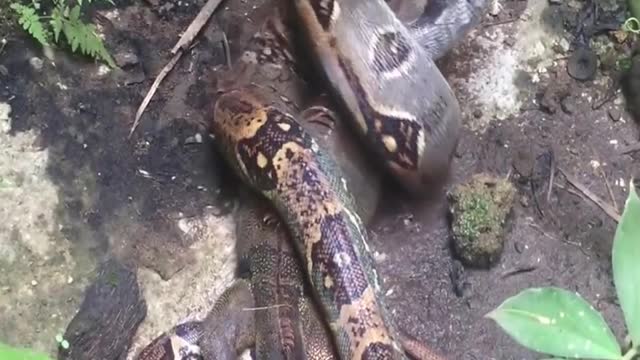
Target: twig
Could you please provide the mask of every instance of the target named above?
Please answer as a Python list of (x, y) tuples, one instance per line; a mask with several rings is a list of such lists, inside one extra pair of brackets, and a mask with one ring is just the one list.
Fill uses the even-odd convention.
[(566, 191), (571, 194), (579, 197), (584, 198), (584, 196), (580, 193), (570, 188), (568, 188), (559, 184), (555, 183), (554, 182), (554, 186)]
[(209, 0), (188, 27), (172, 50), (174, 55), (161, 71), (155, 80), (137, 111), (135, 119), (128, 136), (130, 138), (138, 125), (141, 117), (160, 84), (168, 74), (174, 67), (186, 50), (190, 48), (193, 41), (202, 28), (211, 16), (222, 0)]
[(230, 52), (230, 48), (226, 34), (226, 32), (222, 32), (222, 37), (223, 35), (222, 42), (224, 48), (226, 64), (229, 69), (232, 69), (231, 56)]
[(609, 195), (614, 208), (618, 210), (618, 206), (614, 195), (606, 174), (602, 168), (599, 168), (602, 176), (605, 182), (605, 185), (607, 189)]
[(135, 119), (128, 136), (130, 138), (135, 130), (139, 124), (140, 119), (142, 115), (156, 91), (160, 84), (172, 69), (183, 54), (181, 50), (179, 53), (175, 54), (168, 64), (164, 67), (156, 78), (140, 106), (137, 111)]
[(531, 272), (537, 269), (538, 268), (534, 265), (528, 265), (524, 266), (518, 267), (512, 269), (506, 270), (500, 275), (502, 279), (519, 274)]
[(213, 13), (222, 1), (223, 0), (208, 0), (207, 2), (183, 34), (179, 40), (172, 49), (172, 53), (175, 54), (180, 50), (184, 51), (189, 48), (194, 39), (212, 15)]
[(615, 221), (618, 222), (620, 221), (621, 217), (617, 210), (593, 193), (585, 186), (579, 182), (569, 174), (563, 170), (564, 169), (559, 168), (560, 172), (562, 172), (566, 179), (568, 183), (569, 183), (581, 192), (588, 198), (597, 205), (609, 216)]
[(551, 160), (550, 169), (550, 173), (548, 185), (547, 195), (546, 200), (549, 204), (553, 186), (555, 174), (555, 156), (552, 156)]
[(515, 17), (514, 17), (500, 21), (489, 23), (484, 24), (483, 28), (487, 28), (489, 27), (502, 25), (515, 22), (521, 19), (520, 18), (519, 16)]
[(615, 99), (616, 97), (616, 95), (615, 90), (614, 92), (607, 95), (604, 98), (597, 102), (592, 105), (592, 110), (598, 110), (607, 103)]
[(637, 143), (629, 145), (624, 147), (619, 150), (620, 154), (626, 154), (635, 152), (640, 151), (640, 142), (637, 142)]
[[(556, 237), (553, 236), (546, 232), (542, 227), (535, 223), (528, 221), (525, 222), (531, 227), (537, 230), (543, 234), (545, 236), (550, 239), (554, 241), (557, 241)], [(576, 247), (586, 256), (589, 257), (589, 256), (584, 249), (580, 243), (575, 242), (560, 238), (560, 241)], [(570, 192), (571, 192), (577, 196), (582, 197), (581, 195), (563, 187), (557, 184), (555, 185), (557, 186)]]
[(275, 304), (273, 305), (266, 306), (260, 307), (254, 307), (244, 308), (241, 310), (246, 311), (251, 311), (266, 310), (273, 309), (285, 306), (290, 306), (286, 304)]
[[(598, 169), (604, 180), (609, 196), (614, 208), (618, 210), (618, 206), (614, 195), (606, 174), (601, 166), (598, 166)], [(599, 163), (603, 163), (601, 161), (601, 157), (599, 156), (599, 152), (593, 147), (592, 146), (592, 150), (595, 156)]]

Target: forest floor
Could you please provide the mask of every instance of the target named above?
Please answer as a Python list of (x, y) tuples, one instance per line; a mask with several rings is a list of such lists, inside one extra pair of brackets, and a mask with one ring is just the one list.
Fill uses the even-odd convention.
[[(127, 136), (138, 106), (161, 68), (169, 61), (171, 48), (203, 4), (201, 0), (148, 0), (144, 2), (116, 1), (117, 8), (94, 9), (110, 50), (123, 71), (114, 71), (63, 51), (54, 51), (52, 62), (28, 36), (10, 26), (1, 26), (7, 43), (0, 52), (0, 242), (0, 341), (55, 353), (55, 334), (62, 333), (77, 310), (98, 262), (114, 256), (135, 265), (148, 309), (130, 353), (179, 321), (203, 316), (235, 275), (233, 210), (236, 197), (234, 186), (223, 181), (225, 168), (204, 128), (212, 71), (225, 66), (225, 53), (220, 34), (225, 32), (234, 58), (242, 49), (242, 36), (255, 31), (261, 16), (254, 11), (264, 1), (246, 2), (227, 10), (224, 2), (193, 46), (161, 85), (131, 140)], [(464, 129), (454, 161), (450, 187), (466, 182), (473, 174), (486, 173), (510, 180), (518, 191), (501, 258), (491, 269), (463, 269), (451, 253), (446, 196), (424, 203), (407, 201), (389, 186), (369, 232), (390, 307), (401, 329), (457, 359), (535, 359), (539, 356), (520, 347), (484, 316), (507, 298), (528, 287), (559, 286), (579, 293), (605, 316), (620, 340), (625, 329), (612, 281), (610, 253), (616, 221), (566, 180), (564, 173), (621, 212), (627, 195), (629, 178), (639, 175), (640, 152), (622, 152), (639, 141), (639, 129), (626, 108), (614, 60), (628, 56), (627, 48), (610, 31), (590, 37), (591, 47), (600, 60), (591, 78), (580, 82), (567, 73), (577, 24), (585, 23), (585, 1), (503, 0), (501, 10), (484, 18), (482, 24), (438, 64), (456, 92), (464, 113)], [(599, 21), (621, 21), (621, 1), (601, 1)]]

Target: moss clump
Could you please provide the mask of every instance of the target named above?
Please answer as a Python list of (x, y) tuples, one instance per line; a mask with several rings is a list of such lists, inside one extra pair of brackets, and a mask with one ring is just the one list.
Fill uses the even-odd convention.
[(453, 243), (456, 254), (466, 265), (486, 268), (495, 263), (500, 257), (503, 248), (506, 219), (511, 212), (515, 195), (515, 189), (509, 181), (486, 174), (475, 174), (468, 183), (460, 185), (450, 194), (452, 221)]

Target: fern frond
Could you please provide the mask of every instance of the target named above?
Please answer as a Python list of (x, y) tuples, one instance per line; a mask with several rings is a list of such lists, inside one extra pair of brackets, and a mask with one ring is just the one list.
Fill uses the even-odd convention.
[(59, 8), (55, 7), (52, 11), (50, 23), (52, 27), (54, 39), (54, 43), (58, 43), (60, 32), (61, 34), (63, 24), (62, 20), (63, 16)]
[(30, 7), (18, 3), (14, 3), (9, 6), (18, 14), (18, 23), (35, 39), (43, 45), (48, 45), (47, 33), (44, 28), (39, 16), (34, 8)]
[(102, 39), (96, 33), (95, 25), (83, 23), (79, 18), (79, 6), (75, 6), (69, 13), (69, 17), (62, 20), (62, 25), (61, 29), (70, 45), (73, 52), (79, 49), (84, 54), (103, 61), (107, 63), (111, 67), (116, 67), (116, 64), (104, 46)]

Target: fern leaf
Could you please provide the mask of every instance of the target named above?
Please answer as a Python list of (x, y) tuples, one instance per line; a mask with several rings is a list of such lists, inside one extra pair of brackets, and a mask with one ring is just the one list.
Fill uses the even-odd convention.
[(14, 3), (9, 6), (18, 14), (18, 23), (35, 39), (43, 45), (48, 45), (47, 34), (41, 21), (39, 16), (36, 13), (36, 9), (16, 3)]
[(104, 46), (101, 38), (96, 33), (96, 27), (92, 24), (86, 24), (84, 23), (76, 17), (77, 12), (75, 11), (80, 7), (76, 7), (71, 10), (69, 18), (63, 21), (62, 30), (68, 42), (71, 46), (73, 52), (79, 49), (81, 53), (106, 62), (111, 67), (116, 67), (116, 64)]
[(69, 13), (69, 20), (74, 23), (80, 23), (79, 17), (80, 15), (80, 11), (81, 7), (78, 5), (74, 6)]
[(52, 12), (51, 17), (50, 23), (53, 29), (54, 41), (57, 43), (59, 39), (60, 32), (62, 31), (63, 23), (62, 18), (62, 14), (58, 8), (54, 8)]

